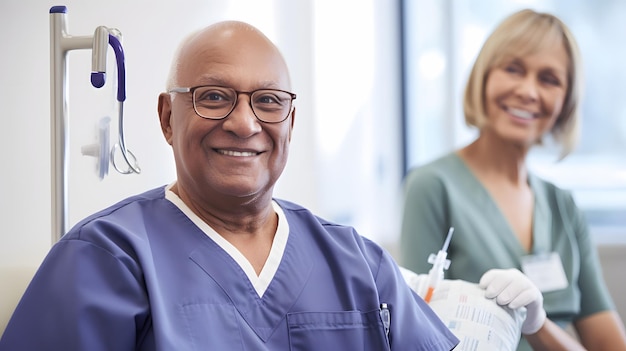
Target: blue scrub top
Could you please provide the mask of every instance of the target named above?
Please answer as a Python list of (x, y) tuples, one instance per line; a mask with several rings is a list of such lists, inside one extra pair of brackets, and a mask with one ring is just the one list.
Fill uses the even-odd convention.
[[(175, 206), (164, 197), (164, 186), (127, 199), (80, 222), (53, 247), (27, 289), (0, 341), (0, 350), (308, 350), (450, 350), (459, 342), (427, 305), (408, 288), (390, 255), (374, 243), (358, 235), (353, 228), (326, 222), (298, 205), (278, 200), (289, 224), (290, 232), (284, 254), (275, 275), (264, 294), (260, 297), (239, 265)], [(387, 338), (380, 314), (381, 303), (387, 303), (391, 313), (390, 331)]]

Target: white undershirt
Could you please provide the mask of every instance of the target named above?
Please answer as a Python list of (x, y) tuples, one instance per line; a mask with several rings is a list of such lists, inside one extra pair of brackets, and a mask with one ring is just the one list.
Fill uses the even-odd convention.
[(192, 211), (175, 193), (170, 190), (174, 182), (166, 187), (165, 192), (165, 198), (171, 202), (177, 207), (201, 230), (233, 258), (245, 273), (259, 296), (262, 297), (274, 276), (282, 259), (286, 245), (289, 233), (289, 226), (281, 207), (274, 201), (272, 201), (273, 208), (278, 217), (278, 224), (269, 255), (258, 277), (255, 271), (251, 264), (238, 249), (220, 235)]

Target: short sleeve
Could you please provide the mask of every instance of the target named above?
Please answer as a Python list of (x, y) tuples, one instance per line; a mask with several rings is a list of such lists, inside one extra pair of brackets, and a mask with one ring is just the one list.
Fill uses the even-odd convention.
[(391, 318), (390, 334), (391, 344), (391, 349), (395, 351), (406, 350), (426, 350), (430, 351), (443, 350), (451, 350), (457, 345), (459, 341), (434, 312), (422, 299), (413, 292), (405, 282), (397, 265), (388, 253), (383, 253), (376, 278), (376, 283), (379, 288), (380, 300), (390, 306)]

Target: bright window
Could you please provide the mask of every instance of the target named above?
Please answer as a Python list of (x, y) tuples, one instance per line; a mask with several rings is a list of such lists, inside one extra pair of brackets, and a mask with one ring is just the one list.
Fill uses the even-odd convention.
[(401, 159), (401, 120), (400, 47), (397, 3), (386, 0), (345, 0), (341, 1), (315, 1), (314, 76), (314, 116), (315, 126), (311, 131), (317, 140), (315, 178), (320, 185), (317, 195), (320, 206), (319, 214), (330, 220), (355, 226), (360, 233), (385, 245), (395, 241), (399, 232), (399, 190), (403, 170)]

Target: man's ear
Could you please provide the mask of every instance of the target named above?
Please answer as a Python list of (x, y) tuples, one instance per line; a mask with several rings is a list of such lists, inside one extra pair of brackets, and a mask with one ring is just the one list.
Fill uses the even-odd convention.
[(161, 93), (158, 98), (158, 113), (160, 121), (161, 128), (164, 136), (168, 144), (172, 145), (172, 129), (171, 125), (172, 101), (172, 96), (168, 93)]

